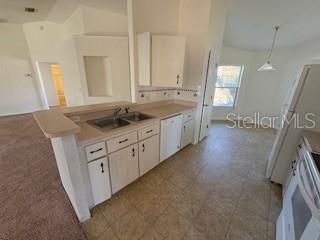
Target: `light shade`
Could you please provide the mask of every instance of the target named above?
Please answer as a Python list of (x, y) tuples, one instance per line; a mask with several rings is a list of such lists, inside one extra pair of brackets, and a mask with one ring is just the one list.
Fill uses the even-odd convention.
[(268, 61), (257, 70), (259, 71), (274, 71), (277, 69), (272, 65), (271, 61)]

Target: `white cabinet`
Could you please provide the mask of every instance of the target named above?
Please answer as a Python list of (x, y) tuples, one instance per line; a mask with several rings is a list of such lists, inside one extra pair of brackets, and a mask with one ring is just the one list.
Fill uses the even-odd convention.
[(138, 67), (139, 81), (139, 85), (144, 86), (151, 86), (151, 35), (149, 32), (145, 32), (147, 33), (138, 34), (137, 39), (138, 59)]
[(110, 172), (111, 178), (112, 193), (115, 193), (138, 178), (139, 176), (138, 152), (138, 146), (139, 145), (135, 144), (113, 153), (109, 155)]
[(194, 135), (194, 120), (190, 120), (184, 123), (183, 122), (181, 137), (181, 149), (185, 147), (191, 143), (192, 143)]
[(180, 87), (182, 86), (184, 66), (185, 52), (185, 47), (186, 41), (184, 37), (180, 36), (161, 36), (153, 35), (152, 38), (152, 58), (151, 56), (152, 68), (151, 74), (152, 82), (152, 86), (165, 87)]
[(103, 157), (107, 155), (106, 149), (105, 142), (99, 142), (85, 147), (85, 150), (88, 163), (89, 162), (96, 159)]
[(177, 115), (179, 116), (172, 117), (161, 121), (161, 125), (160, 156), (160, 162), (161, 162), (168, 158), (178, 151), (179, 151), (180, 147), (181, 139), (182, 117), (182, 115)]
[(147, 86), (168, 87), (182, 87), (184, 69), (186, 42), (185, 37), (181, 36), (151, 35), (148, 33), (143, 33), (138, 35), (137, 39), (138, 53), (138, 61), (139, 83), (141, 85)]
[(152, 125), (151, 126), (145, 127), (141, 129), (138, 130), (138, 137), (139, 141), (143, 140), (152, 136), (155, 135), (159, 134), (160, 129), (160, 125), (161, 124), (157, 123)]
[(91, 186), (94, 205), (96, 205), (110, 198), (111, 196), (110, 182), (109, 173), (108, 162), (106, 157), (99, 159), (88, 163), (88, 167)]
[(139, 164), (140, 176), (144, 175), (147, 172), (159, 164), (159, 135), (156, 135), (147, 139), (146, 139), (139, 143)]

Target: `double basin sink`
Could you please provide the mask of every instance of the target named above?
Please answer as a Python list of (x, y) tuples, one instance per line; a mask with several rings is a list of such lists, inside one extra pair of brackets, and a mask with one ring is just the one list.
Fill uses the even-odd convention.
[(117, 116), (110, 117), (106, 117), (87, 121), (89, 124), (101, 130), (106, 131), (119, 128), (125, 126), (129, 125), (133, 122), (138, 122), (149, 119), (153, 118), (154, 117), (138, 112), (131, 112), (133, 113), (129, 113)]

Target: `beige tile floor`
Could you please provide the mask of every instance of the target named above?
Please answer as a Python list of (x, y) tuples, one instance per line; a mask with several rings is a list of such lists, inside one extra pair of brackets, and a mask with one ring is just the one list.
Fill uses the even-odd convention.
[(200, 240), (204, 239), (225, 240), (270, 240), (275, 239), (275, 223), (282, 205), (281, 188), (270, 183), (264, 176), (267, 158), (275, 136), (275, 131), (268, 129), (229, 129), (226, 122), (215, 122), (210, 129), (210, 136), (200, 144), (193, 146), (189, 146), (161, 164), (147, 174), (118, 193), (106, 202), (96, 207), (92, 211), (93, 217), (84, 224), (89, 239), (124, 240), (159, 240), (163, 239), (176, 240)]

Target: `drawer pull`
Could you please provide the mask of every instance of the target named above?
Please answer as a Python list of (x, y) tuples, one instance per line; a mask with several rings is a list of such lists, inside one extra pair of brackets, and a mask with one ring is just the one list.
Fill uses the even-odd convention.
[(103, 148), (99, 148), (99, 149), (91, 151), (90, 150), (90, 154), (93, 154), (102, 150), (103, 150)]
[(128, 139), (124, 139), (126, 140), (119, 141), (119, 144), (121, 144), (128, 141)]
[(145, 133), (150, 133), (154, 131), (152, 129), (148, 131)]
[(135, 157), (135, 149), (133, 147), (132, 152), (132, 156)]
[(100, 164), (101, 168), (101, 172), (104, 173), (104, 164), (102, 163)]
[(145, 152), (145, 144), (143, 144), (142, 147), (143, 147), (142, 151)]
[(296, 160), (292, 161), (292, 163), (291, 168), (294, 169), (295, 167)]

